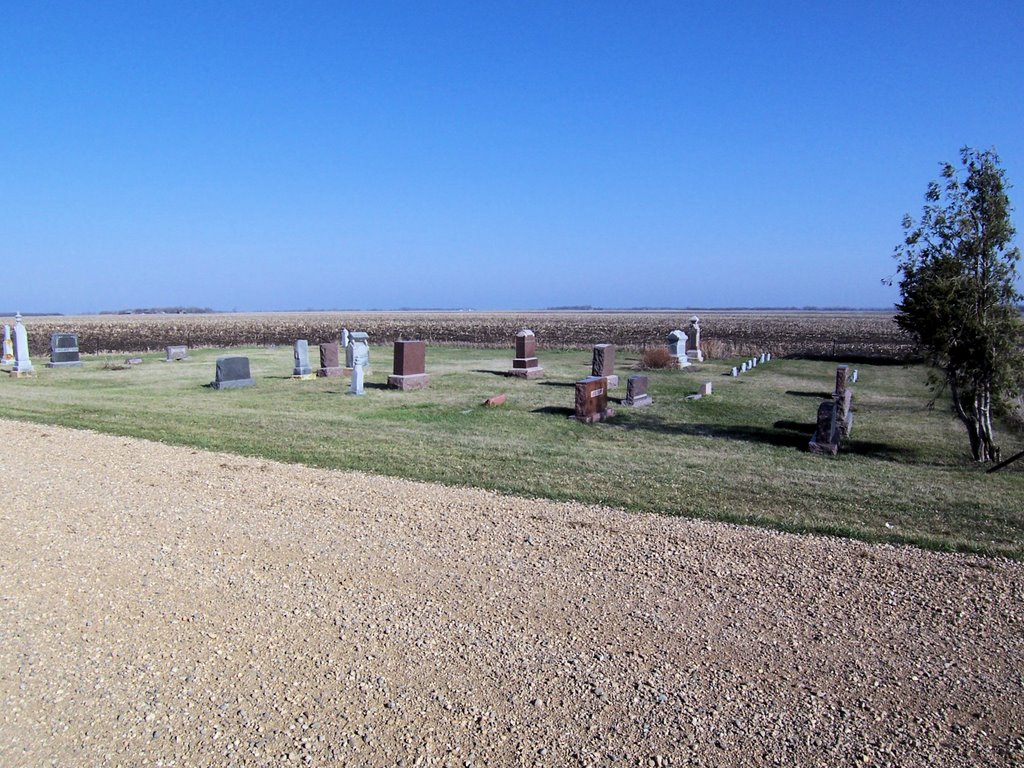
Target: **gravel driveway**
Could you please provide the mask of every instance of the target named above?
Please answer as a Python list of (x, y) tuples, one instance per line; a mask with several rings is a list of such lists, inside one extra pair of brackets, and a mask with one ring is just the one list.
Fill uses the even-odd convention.
[(0, 766), (398, 765), (592, 765), (1007, 766), (1024, 762), (1024, 567), (1016, 563), (653, 516), (250, 459), (86, 432), (0, 421), (4, 441), (0, 528)]

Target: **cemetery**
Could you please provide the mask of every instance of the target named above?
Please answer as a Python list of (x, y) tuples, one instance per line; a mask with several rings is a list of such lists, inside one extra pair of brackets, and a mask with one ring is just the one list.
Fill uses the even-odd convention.
[[(769, 352), (715, 360), (686, 349), (693, 326), (671, 337), (683, 368), (636, 372), (639, 351), (600, 341), (581, 349), (550, 349), (534, 333), (509, 334), (507, 347), (459, 348), (414, 341), (380, 343), (360, 330), (278, 346), (230, 349), (170, 348), (138, 356), (140, 360), (174, 360), (175, 366), (132, 365), (117, 371), (102, 368), (103, 356), (80, 356), (81, 366), (67, 372), (33, 369), (28, 358), (17, 363), (18, 375), (31, 377), (31, 387), (8, 385), (0, 392), (10, 417), (158, 438), (171, 443), (261, 455), (325, 467), (347, 468), (529, 494), (542, 487), (546, 495), (658, 512), (764, 524), (791, 530), (831, 532), (872, 540), (905, 541), (925, 546), (1011, 554), (1024, 550), (1024, 524), (1018, 511), (1019, 475), (1011, 471), (982, 480), (960, 452), (958, 427), (944, 411), (923, 409), (928, 397), (919, 368), (858, 363), (845, 369), (851, 395), (837, 398), (835, 362), (773, 358)], [(931, 520), (937, 497), (949, 512), (941, 528)], [(589, 378), (604, 384), (591, 383), (583, 401), (577, 388)], [(686, 483), (655, 481), (684, 472)], [(827, 418), (815, 412), (822, 400), (830, 404)], [(301, 378), (302, 398), (294, 395), (293, 377)], [(346, 339), (344, 367), (338, 344)], [(371, 368), (370, 359), (393, 361)], [(540, 369), (539, 380), (522, 374)]]

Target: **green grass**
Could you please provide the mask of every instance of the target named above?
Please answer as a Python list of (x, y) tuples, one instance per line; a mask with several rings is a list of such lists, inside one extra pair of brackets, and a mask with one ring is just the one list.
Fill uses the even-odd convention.
[[(292, 380), (290, 347), (232, 349), (250, 357), (257, 387), (220, 392), (204, 386), (212, 378), (217, 350), (193, 350), (192, 361), (164, 364), (158, 355), (144, 355), (145, 364), (126, 370), (106, 370), (103, 358), (89, 358), (82, 369), (46, 369), (39, 365), (33, 379), (0, 378), (3, 416), (332, 468), (344, 468), (554, 499), (604, 503), (642, 512), (673, 514), (1012, 557), (1024, 558), (1024, 461), (992, 476), (969, 461), (964, 433), (942, 402), (930, 411), (922, 367), (861, 365), (854, 403), (855, 421), (851, 442), (837, 459), (811, 455), (806, 450), (819, 400), (833, 388), (834, 363), (778, 359), (735, 380), (725, 374), (735, 361), (710, 362), (682, 371), (648, 371), (653, 406), (635, 410), (612, 404), (619, 414), (609, 422), (586, 426), (567, 418), (573, 402), (572, 382), (589, 371), (589, 352), (544, 350), (540, 357), (548, 376), (530, 382), (500, 375), (510, 366), (510, 350), (428, 348), (429, 390), (402, 393), (384, 388), (391, 361), (390, 349), (374, 348), (365, 397), (348, 396), (346, 379)], [(622, 383), (611, 395), (621, 398), (636, 355), (619, 350), (618, 370)], [(707, 379), (714, 383), (714, 395), (695, 402), (683, 399)], [(1022, 437), (1001, 431), (1005, 456), (1022, 448)], [(481, 401), (499, 392), (509, 395), (506, 406), (485, 409)]]

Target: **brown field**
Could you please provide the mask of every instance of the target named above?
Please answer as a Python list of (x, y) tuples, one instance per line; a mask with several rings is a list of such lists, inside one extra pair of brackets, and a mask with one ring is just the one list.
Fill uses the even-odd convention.
[(535, 330), (540, 348), (585, 348), (601, 341), (635, 349), (662, 343), (670, 330), (685, 327), (692, 313), (701, 316), (705, 352), (719, 358), (768, 352), (778, 356), (814, 356), (906, 359), (914, 351), (908, 338), (896, 327), (891, 313), (844, 311), (764, 311), (683, 310), (672, 312), (541, 311), (537, 312), (327, 312), (61, 316), (29, 317), (24, 320), (29, 331), (31, 353), (46, 356), (51, 332), (77, 332), (82, 353), (112, 353), (157, 350), (171, 344), (217, 348), (248, 345), (288, 345), (303, 337), (313, 345), (338, 338), (341, 327), (369, 332), (373, 344), (385, 344), (403, 338), (456, 346), (512, 347), (514, 334), (524, 326)]

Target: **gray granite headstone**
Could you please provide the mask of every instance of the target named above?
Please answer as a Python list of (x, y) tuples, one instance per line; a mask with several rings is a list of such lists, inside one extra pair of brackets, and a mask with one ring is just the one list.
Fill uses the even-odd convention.
[(165, 357), (164, 362), (170, 362), (188, 360), (190, 359), (187, 353), (189, 348), (185, 345), (172, 345), (165, 348)]
[(358, 367), (363, 369), (364, 375), (369, 367), (369, 352), (368, 333), (357, 331), (349, 334), (348, 344), (346, 348), (346, 368), (354, 369)]
[(739, 373), (738, 369), (734, 366), (731, 371), (731, 375), (732, 377), (736, 377), (740, 374)]
[(350, 386), (348, 393), (354, 395), (364, 395), (364, 368), (358, 365), (353, 365)]
[(622, 401), (623, 405), (634, 407), (641, 407), (649, 405), (653, 402), (651, 397), (647, 394), (648, 376), (631, 376), (627, 378), (627, 389), (625, 399)]
[(227, 389), (253, 386), (255, 382), (250, 373), (250, 362), (248, 357), (241, 356), (219, 357), (216, 362), (216, 379), (210, 385), (216, 389)]
[(686, 343), (687, 335), (681, 330), (673, 330), (667, 337), (666, 343), (669, 353), (676, 361), (678, 367), (686, 367), (690, 365), (689, 359), (686, 354)]
[(22, 322), (22, 318), (19, 312), (15, 317), (14, 336), (14, 364), (10, 375), (14, 376), (30, 375), (33, 371), (33, 367), (29, 355), (29, 349), (26, 329)]
[(698, 362), (703, 362), (704, 359), (701, 346), (701, 339), (700, 318), (695, 315), (690, 318), (689, 324), (686, 330), (686, 351), (687, 357)]
[(309, 362), (308, 345), (308, 341), (304, 339), (300, 339), (294, 343), (293, 354), (294, 360), (293, 377), (304, 378), (313, 378), (313, 372)]
[(45, 365), (49, 368), (64, 367), (82, 367), (80, 356), (77, 335), (70, 333), (58, 333), (51, 334), (50, 345), (50, 362)]

